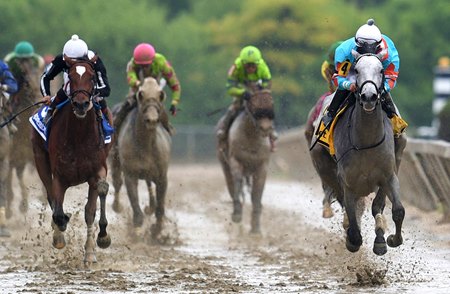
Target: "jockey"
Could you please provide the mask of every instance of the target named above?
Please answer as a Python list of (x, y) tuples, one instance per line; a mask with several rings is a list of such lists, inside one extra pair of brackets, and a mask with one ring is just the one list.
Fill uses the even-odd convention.
[[(67, 83), (70, 83), (67, 76), (69, 69), (69, 67), (65, 61), (65, 57), (73, 59), (91, 59), (97, 54), (90, 50), (89, 51), (86, 43), (76, 35), (72, 35), (71, 39), (65, 43), (62, 54), (57, 55), (47, 67), (41, 78), (40, 86), (43, 97), (49, 107), (43, 123), (47, 124), (54, 111), (56, 106), (67, 99), (70, 94), (65, 91)], [(101, 108), (101, 112), (105, 115), (112, 127), (112, 116), (107, 106), (105, 98), (110, 95), (110, 87), (108, 81), (106, 69), (100, 57), (98, 57), (94, 65), (94, 69), (97, 75), (95, 90), (96, 102), (98, 102)], [(50, 83), (60, 72), (64, 72), (64, 84), (58, 91), (53, 100), (51, 100)]]
[[(18, 90), (18, 84), (10, 70), (7, 64), (0, 60), (0, 90), (2, 93), (0, 96), (0, 114), (2, 111), (2, 109), (6, 111), (3, 113), (4, 119), (8, 119), (11, 113), (11, 109), (9, 109), (5, 104), (9, 99), (10, 95), (16, 93)], [(17, 131), (17, 127), (16, 127), (10, 123), (8, 127), (10, 134)]]
[[(152, 45), (147, 43), (142, 43), (134, 47), (133, 56), (127, 65), (127, 81), (130, 88), (129, 90), (129, 94), (125, 102), (123, 102), (115, 116), (115, 121), (114, 121), (116, 130), (119, 131), (124, 120), (127, 115), (136, 104), (136, 99), (135, 94), (143, 80), (147, 77), (152, 77), (156, 79), (160, 85), (167, 83), (172, 91), (172, 100), (169, 110), (172, 116), (175, 116), (177, 111), (177, 105), (179, 104), (181, 93), (181, 89), (180, 84), (173, 67), (163, 54), (157, 53)], [(162, 111), (160, 120), (165, 129), (172, 135), (173, 133), (172, 127), (169, 122), (169, 118), (166, 111)]]
[[(36, 54), (32, 45), (32, 44), (26, 41), (22, 41), (17, 43), (13, 52), (8, 53), (3, 60), (8, 64), (10, 70), (17, 82), (18, 86), (18, 91), (25, 86), (26, 88), (26, 83), (31, 83), (31, 85), (37, 84), (39, 80), (33, 81), (28, 81), (29, 73), (31, 73), (27, 71), (35, 71), (39, 73), (39, 74), (43, 72), (44, 67), (44, 63), (43, 59), (40, 55)], [(10, 103), (14, 105), (14, 104), (19, 103), (17, 95), (12, 95)], [(15, 125), (12, 123), (9, 125), (10, 129), (16, 129)]]
[[(220, 141), (224, 141), (227, 137), (228, 131), (233, 121), (237, 116), (243, 105), (243, 100), (248, 100), (252, 94), (245, 87), (251, 83), (260, 83), (261, 88), (271, 89), (271, 75), (270, 70), (263, 58), (259, 49), (253, 46), (246, 46), (241, 50), (238, 58), (236, 58), (234, 63), (228, 71), (226, 87), (227, 89), (227, 94), (233, 97), (233, 102), (228, 108), (226, 113), (221, 119), (219, 123), (216, 135)], [(278, 136), (275, 130), (269, 136), (271, 147), (271, 152), (275, 151), (275, 142)]]
[(350, 93), (357, 91), (356, 84), (349, 73), (353, 68), (353, 64), (355, 60), (351, 50), (355, 50), (361, 54), (371, 53), (376, 54), (381, 54), (381, 59), (384, 69), (384, 86), (382, 90), (382, 105), (389, 118), (399, 123), (394, 123), (394, 130), (395, 134), (401, 134), (408, 125), (399, 116), (398, 111), (389, 92), (395, 87), (398, 75), (400, 62), (398, 53), (392, 40), (388, 37), (380, 32), (373, 19), (369, 19), (366, 23), (358, 29), (355, 36), (343, 42), (335, 51), (335, 66), (336, 72), (333, 77), (333, 82), (338, 88), (328, 109), (327, 113), (323, 117), (324, 124), (328, 125), (333, 119), (341, 104)]

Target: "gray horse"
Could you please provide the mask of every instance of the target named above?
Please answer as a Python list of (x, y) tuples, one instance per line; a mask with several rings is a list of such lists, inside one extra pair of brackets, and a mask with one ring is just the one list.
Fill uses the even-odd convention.
[[(9, 200), (7, 188), (7, 178), (9, 167), (9, 155), (11, 147), (11, 142), (8, 129), (5, 127), (0, 128), (0, 237), (9, 237), (11, 236), (9, 231), (6, 227), (6, 214), (7, 207)], [(0, 117), (3, 117), (2, 113), (4, 110), (4, 104), (6, 101), (5, 97), (0, 92)]]
[[(136, 94), (137, 107), (130, 112), (123, 123), (111, 156), (113, 185), (115, 189), (115, 202), (118, 207), (119, 192), (122, 185), (122, 171), (124, 176), (126, 189), (133, 211), (133, 223), (136, 228), (140, 228), (144, 221), (144, 216), (139, 204), (138, 189), (138, 180), (143, 179), (147, 184), (150, 200), (150, 208), (145, 210), (151, 213), (155, 212), (157, 222), (152, 231), (152, 235), (156, 240), (162, 229), (165, 215), (165, 199), (168, 182), (167, 175), (171, 149), (171, 137), (159, 122), (160, 114), (164, 109), (162, 102), (166, 96), (154, 78), (146, 77)], [(156, 202), (152, 193), (152, 182), (156, 187)]]
[(379, 56), (371, 54), (361, 55), (354, 51), (356, 61), (355, 65), (356, 81), (358, 88), (356, 95), (356, 103), (348, 108), (336, 124), (334, 134), (335, 159), (331, 157), (322, 146), (317, 145), (310, 151), (315, 167), (324, 183), (333, 189), (338, 200), (344, 208), (349, 222), (347, 230), (346, 246), (349, 251), (357, 252), (362, 244), (362, 239), (356, 211), (357, 201), (375, 191), (377, 193), (372, 204), (372, 214), (375, 220), (375, 230), (376, 236), (373, 248), (375, 254), (383, 256), (387, 251), (386, 241), (384, 237), (385, 230), (383, 218), (383, 212), (387, 195), (392, 204), (392, 216), (396, 229), (395, 234), (388, 236), (387, 243), (390, 247), (396, 247), (402, 244), (403, 240), (401, 230), (405, 212), (400, 200), (400, 189), (397, 174), (406, 140), (402, 135), (399, 139), (394, 138), (391, 122), (383, 110), (381, 104), (381, 92), (383, 85), (383, 67)]
[(228, 136), (227, 145), (223, 147), (219, 141), (217, 148), (217, 155), (222, 167), (225, 177), (228, 190), (233, 202), (233, 207), (232, 220), (237, 223), (242, 221), (242, 206), (241, 199), (244, 195), (244, 187), (246, 183), (251, 188), (251, 199), (253, 207), (251, 222), (251, 233), (260, 233), (260, 218), (262, 210), (261, 200), (265, 184), (267, 173), (267, 168), (271, 152), (270, 149), (268, 136), (273, 129), (273, 122), (274, 116), (272, 95), (269, 89), (255, 91), (250, 99), (245, 102), (245, 110), (240, 113), (231, 125)]

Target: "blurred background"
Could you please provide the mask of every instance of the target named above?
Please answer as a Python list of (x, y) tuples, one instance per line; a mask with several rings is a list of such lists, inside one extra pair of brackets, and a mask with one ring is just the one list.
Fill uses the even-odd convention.
[[(260, 48), (271, 70), (273, 78), (273, 92), (276, 103), (276, 124), (280, 132), (304, 125), (309, 111), (319, 97), (328, 89), (320, 73), (320, 67), (329, 46), (334, 42), (352, 37), (358, 28), (370, 18), (374, 18), (380, 30), (394, 41), (400, 56), (400, 72), (396, 87), (392, 93), (400, 112), (410, 125), (408, 132), (410, 136), (435, 137), (437, 132), (431, 128), (438, 112), (432, 108), (436, 90), (434, 84), (440, 58), (450, 55), (450, 6), (448, 0), (421, 1), (399, 0), (280, 0), (276, 1), (256, 0), (127, 0), (89, 1), (18, 0), (0, 2), (0, 24), (3, 29), (0, 39), (0, 56), (14, 50), (15, 43), (24, 40), (31, 42), (39, 55), (60, 54), (64, 43), (75, 33), (85, 40), (90, 48), (100, 54), (107, 68), (112, 90), (109, 102), (110, 107), (123, 100), (128, 90), (125, 75), (125, 68), (135, 46), (142, 42), (149, 42), (172, 63), (179, 78), (182, 89), (180, 112), (171, 121), (179, 131), (173, 140), (182, 140), (173, 146), (175, 151), (205, 154), (214, 153), (209, 143), (214, 142), (213, 131), (214, 125), (223, 113), (207, 114), (230, 105), (231, 98), (225, 95), (226, 73), (243, 46), (251, 44)], [(187, 150), (188, 144), (209, 147)], [(450, 109), (441, 102), (439, 108)]]

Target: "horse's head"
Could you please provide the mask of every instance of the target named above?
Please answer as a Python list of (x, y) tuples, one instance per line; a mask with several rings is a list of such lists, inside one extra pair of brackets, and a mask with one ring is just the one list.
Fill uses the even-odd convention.
[(93, 105), (92, 100), (96, 83), (96, 74), (94, 68), (94, 64), (97, 60), (97, 56), (95, 56), (89, 60), (82, 60), (72, 59), (65, 56), (65, 60), (69, 67), (70, 68), (68, 73), (70, 92), (69, 98), (75, 114), (78, 118), (84, 118)]
[(356, 84), (358, 89), (357, 98), (360, 104), (366, 112), (372, 112), (380, 101), (381, 96), (383, 89), (384, 75), (384, 71), (380, 56), (373, 54), (360, 54), (353, 50), (352, 53), (356, 58), (355, 67), (354, 67), (356, 75)]
[(136, 93), (136, 99), (138, 104), (139, 114), (142, 117), (146, 127), (150, 129), (151, 128), (155, 128), (160, 119), (161, 113), (163, 111), (163, 102), (165, 98), (165, 94), (155, 79), (151, 77), (146, 77)]
[(267, 136), (273, 129), (274, 110), (273, 99), (271, 93), (271, 91), (267, 89), (259, 90), (253, 92), (251, 97), (246, 103), (246, 111), (250, 114), (258, 128), (262, 132), (263, 136)]

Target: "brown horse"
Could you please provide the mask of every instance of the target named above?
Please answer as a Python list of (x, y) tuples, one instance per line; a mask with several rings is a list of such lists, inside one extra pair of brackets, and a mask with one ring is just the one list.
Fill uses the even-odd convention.
[(260, 233), (260, 218), (262, 210), (262, 206), (261, 201), (267, 174), (267, 168), (271, 152), (268, 137), (273, 128), (274, 110), (272, 96), (270, 90), (255, 90), (249, 100), (244, 102), (244, 110), (239, 114), (230, 127), (226, 147), (219, 142), (217, 146), (217, 155), (223, 170), (228, 190), (233, 202), (233, 206), (232, 221), (238, 223), (242, 221), (242, 206), (241, 199), (244, 195), (244, 186), (248, 185), (251, 190), (251, 199), (253, 207), (251, 222), (251, 233)]
[[(9, 154), (11, 145), (10, 144), (11, 142), (8, 129), (6, 128), (0, 128), (0, 237), (10, 237), (10, 233), (6, 227), (6, 211), (8, 203), (7, 188), (6, 190), (7, 182), (7, 176), (9, 165)], [(6, 100), (1, 91), (0, 92), (0, 117), (3, 117), (4, 105)]]
[[(7, 217), (12, 216), (11, 208), (11, 204), (14, 197), (14, 192), (12, 188), (12, 181), (14, 169), (19, 183), (22, 199), (19, 206), (20, 212), (25, 213), (28, 209), (28, 190), (25, 184), (23, 176), (27, 164), (33, 164), (33, 154), (30, 140), (31, 126), (26, 119), (15, 119), (14, 122), (18, 131), (12, 134), (12, 147), (10, 151), (10, 163), (7, 183), (8, 199), (6, 210)], [(33, 65), (33, 59), (17, 59), (17, 63), (21, 70), (22, 76), (18, 78), (19, 88), (18, 92), (11, 96), (10, 103), (12, 112), (17, 113), (22, 110), (37, 102), (41, 95), (39, 86), (40, 70)], [(30, 109), (22, 113), (22, 117), (30, 117), (33, 111), (30, 107)]]
[(65, 247), (64, 232), (71, 216), (63, 211), (63, 205), (66, 189), (87, 182), (89, 186), (88, 199), (85, 208), (85, 221), (87, 225), (87, 239), (85, 245), (85, 255), (83, 260), (87, 263), (96, 262), (94, 236), (94, 222), (98, 197), (100, 198), (101, 212), (99, 223), (100, 231), (97, 238), (97, 245), (101, 248), (107, 248), (111, 242), (110, 236), (106, 233), (107, 222), (105, 210), (105, 201), (109, 186), (106, 180), (107, 172), (107, 165), (106, 161), (111, 144), (105, 144), (103, 139), (102, 132), (97, 113), (93, 108), (93, 97), (96, 75), (93, 65), (98, 57), (94, 56), (91, 60), (73, 60), (66, 57), (66, 61), (70, 68), (68, 74), (70, 89), (70, 107), (66, 106), (61, 108), (52, 119), (51, 131), (48, 138), (48, 151), (45, 142), (37, 131), (33, 130), (32, 135), (32, 143), (36, 167), (40, 177), (46, 189), (48, 201), (52, 210), (53, 246), (59, 249)]
[[(145, 180), (148, 188), (150, 206), (144, 210), (149, 214), (155, 212), (156, 223), (152, 228), (152, 239), (159, 241), (160, 234), (163, 227), (165, 212), (165, 199), (168, 181), (167, 176), (171, 147), (171, 137), (160, 123), (161, 112), (165, 110), (162, 103), (166, 96), (155, 79), (151, 77), (146, 77), (136, 94), (137, 107), (130, 112), (124, 121), (111, 155), (112, 161), (111, 171), (115, 190), (115, 206), (119, 207), (119, 192), (122, 185), (122, 171), (124, 176), (127, 192), (133, 212), (133, 223), (136, 229), (142, 227), (144, 220), (144, 216), (139, 204), (139, 199), (137, 187), (140, 179)], [(152, 182), (156, 188), (156, 201), (152, 191)]]

